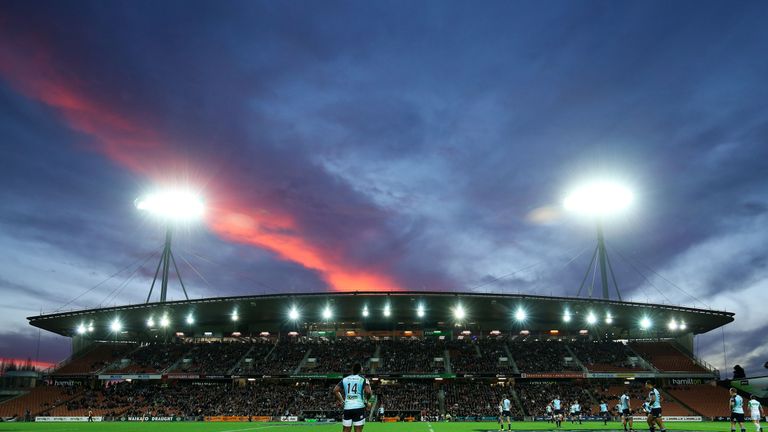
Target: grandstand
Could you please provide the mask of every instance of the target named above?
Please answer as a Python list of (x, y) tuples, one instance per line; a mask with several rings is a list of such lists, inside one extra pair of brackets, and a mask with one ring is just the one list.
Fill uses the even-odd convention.
[[(90, 411), (108, 419), (141, 416), (165, 416), (193, 420), (212, 416), (285, 417), (326, 421), (340, 415), (330, 391), (355, 362), (362, 363), (375, 391), (375, 406), (383, 406), (388, 419), (416, 419), (493, 420), (498, 414), (498, 402), (505, 393), (513, 402), (513, 416), (518, 419), (541, 417), (549, 400), (558, 394), (568, 404), (578, 399), (585, 412), (595, 412), (601, 398), (612, 401), (627, 387), (637, 407), (646, 394), (639, 384), (646, 379), (654, 379), (663, 391), (665, 415), (714, 417), (722, 414), (724, 389), (715, 385), (719, 372), (690, 355), (693, 337), (732, 321), (732, 313), (678, 307), (603, 300), (507, 295), (418, 293), (410, 292), (239, 297), (149, 304), (61, 313), (30, 317), (31, 325), (73, 338), (73, 357), (40, 375), (34, 387), (14, 389), (19, 395), (0, 404), (1, 416), (22, 418), (28, 409), (31, 416), (81, 417)], [(517, 323), (509, 312), (524, 306), (530, 319)], [(390, 315), (362, 315), (362, 310), (378, 311), (375, 305), (387, 305)], [(613, 316), (613, 321), (587, 322), (587, 315)], [(288, 310), (300, 310), (304, 319), (289, 319)], [(641, 318), (658, 323), (654, 329), (640, 326)], [(682, 329), (664, 325), (669, 319), (686, 324)], [(334, 319), (321, 316), (322, 310), (332, 310)], [(164, 317), (162, 328), (151, 318)], [(194, 326), (183, 317), (194, 316)]]

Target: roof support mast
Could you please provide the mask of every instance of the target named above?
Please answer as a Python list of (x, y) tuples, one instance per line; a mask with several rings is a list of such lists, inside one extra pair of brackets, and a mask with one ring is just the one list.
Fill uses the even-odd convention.
[[(186, 299), (189, 300), (188, 294), (185, 287), (178, 268), (172, 253), (172, 246), (173, 226), (169, 223), (166, 228), (166, 234), (164, 248), (153, 279), (147, 299), (146, 303), (149, 303), (155, 285), (159, 275), (161, 278), (160, 303), (166, 302), (167, 298), (167, 292), (169, 276), (170, 265), (173, 264), (177, 276), (180, 283)], [(162, 274), (160, 274), (160, 270), (162, 267)]]
[[(600, 277), (602, 289), (602, 298), (606, 300), (610, 300), (610, 287), (608, 277), (609, 273), (619, 301), (623, 300), (622, 299), (618, 284), (608, 256), (606, 247), (602, 224), (599, 219), (597, 222), (597, 245), (586, 271), (585, 275), (578, 290), (577, 297), (580, 296), (590, 272), (591, 272), (597, 259), (597, 266), (600, 270)], [(592, 288), (589, 289), (589, 297), (592, 298)]]

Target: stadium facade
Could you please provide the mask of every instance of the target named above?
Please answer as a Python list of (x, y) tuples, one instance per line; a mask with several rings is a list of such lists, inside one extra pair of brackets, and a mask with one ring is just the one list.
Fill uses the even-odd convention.
[[(716, 412), (700, 407), (695, 396), (719, 387), (706, 384), (717, 382), (720, 372), (693, 356), (694, 337), (734, 321), (733, 312), (613, 300), (508, 294), (413, 292), (360, 292), (346, 293), (276, 294), (151, 303), (45, 314), (27, 318), (34, 327), (72, 338), (73, 356), (40, 376), (38, 384), (24, 398), (40, 403), (31, 415), (73, 417), (94, 409), (99, 417), (143, 420), (146, 411), (153, 417), (222, 420), (222, 406), (236, 419), (333, 419), (337, 415), (328, 391), (354, 362), (361, 362), (375, 385), (375, 408), (386, 406), (394, 419), (440, 418), (493, 420), (495, 401), (504, 393), (514, 396), (516, 417), (542, 418), (543, 404), (532, 402), (543, 393), (562, 393), (565, 397), (582, 398), (589, 414), (596, 408), (598, 399), (613, 399), (618, 386), (654, 379), (668, 389), (667, 396), (676, 399), (668, 414), (690, 418), (713, 417)], [(251, 404), (266, 392), (284, 396), (285, 402), (274, 408), (272, 398), (261, 408)], [(297, 390), (314, 402), (311, 406), (293, 406), (290, 401)], [(10, 415), (13, 400), (0, 405), (0, 415)], [(695, 392), (674, 394), (682, 385), (695, 387)], [(198, 402), (203, 388), (211, 394), (204, 402)], [(416, 401), (401, 400), (402, 393), (413, 395)], [(150, 396), (165, 403), (145, 402)]]

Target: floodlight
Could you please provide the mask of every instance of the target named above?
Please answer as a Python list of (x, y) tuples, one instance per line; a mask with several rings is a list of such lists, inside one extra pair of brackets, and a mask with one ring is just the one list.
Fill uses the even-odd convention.
[(668, 328), (673, 331), (678, 329), (678, 324), (673, 318), (668, 324)]
[(155, 327), (155, 322), (153, 318), (151, 316), (147, 321), (147, 326), (151, 328)]
[(419, 304), (417, 308), (417, 315), (420, 319), (421, 318), (425, 316), (425, 310), (423, 305), (421, 304)]
[(571, 316), (570, 312), (566, 311), (563, 315), (563, 321), (567, 323), (571, 321)]
[(136, 208), (148, 212), (163, 219), (180, 221), (191, 220), (201, 217), (204, 212), (204, 204), (202, 198), (194, 192), (188, 190), (178, 189), (169, 189), (151, 193), (136, 200)]
[(329, 306), (326, 306), (322, 313), (323, 318), (326, 320), (330, 319), (332, 316), (332, 312)]
[(94, 331), (94, 327), (92, 323), (90, 324), (89, 324), (88, 328), (88, 332), (91, 333)]
[(289, 318), (294, 321), (298, 320), (300, 316), (298, 309), (295, 306), (291, 308), (289, 312)]
[(456, 319), (461, 320), (465, 318), (466, 314), (466, 313), (462, 305), (458, 304), (454, 309), (454, 315)]
[(167, 315), (164, 315), (160, 320), (160, 326), (164, 328), (168, 327), (170, 325), (170, 321)]
[(686, 326), (685, 322), (681, 321), (679, 325), (679, 329), (682, 330), (686, 330), (687, 326)]
[(567, 210), (593, 216), (602, 216), (617, 213), (630, 206), (634, 200), (634, 196), (630, 189), (625, 186), (615, 182), (607, 181), (598, 181), (581, 185), (570, 192), (564, 202), (564, 206)]
[(237, 311), (234, 311), (231, 316), (232, 321), (234, 321), (235, 322), (239, 320), (239, 316)]
[(391, 314), (391, 309), (389, 304), (388, 304), (386, 305), (385, 306), (384, 311), (383, 313), (385, 317), (389, 317)]
[(515, 319), (518, 321), (525, 321), (527, 317), (527, 315), (524, 309), (520, 308), (519, 307), (515, 313)]
[(643, 317), (640, 322), (640, 325), (643, 330), (646, 330), (650, 328), (652, 324), (651, 320), (647, 317)]
[(189, 314), (186, 318), (186, 323), (190, 325), (194, 323), (194, 318), (192, 314)]
[(363, 317), (368, 317), (369, 315), (369, 311), (367, 306), (364, 306), (362, 313)]
[(116, 333), (121, 331), (122, 327), (122, 325), (119, 320), (116, 319), (111, 323), (110, 327), (111, 331)]
[(590, 312), (587, 317), (587, 323), (590, 324), (595, 324), (597, 321), (597, 317), (593, 314), (595, 313)]
[(87, 330), (84, 324), (80, 324), (77, 328), (77, 333), (83, 335), (81, 334), (85, 334)]
[(611, 314), (609, 312), (607, 315), (606, 313), (605, 323), (608, 324), (612, 324), (613, 320), (613, 318)]

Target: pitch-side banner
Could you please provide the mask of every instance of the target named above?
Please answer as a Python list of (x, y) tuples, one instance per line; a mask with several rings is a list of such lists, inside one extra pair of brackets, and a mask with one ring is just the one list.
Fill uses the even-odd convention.
[(162, 379), (162, 374), (102, 374), (97, 376), (99, 380), (125, 380), (129, 379), (134, 380), (158, 380)]
[(527, 379), (536, 378), (544, 378), (548, 379), (561, 378), (585, 378), (586, 374), (582, 372), (556, 372), (552, 373), (522, 373), (520, 378), (529, 378)]
[[(703, 421), (701, 416), (662, 416), (662, 419), (666, 422), (699, 422)], [(633, 421), (643, 421), (647, 420), (647, 416), (638, 416), (637, 415), (633, 416)]]
[[(53, 417), (55, 416), (47, 417), (45, 416), (35, 417), (35, 422), (88, 422), (88, 417), (59, 416)], [(93, 421), (98, 422), (102, 422), (102, 417), (101, 416), (97, 417), (93, 417)]]

